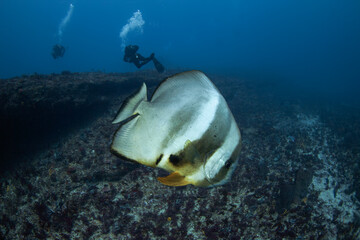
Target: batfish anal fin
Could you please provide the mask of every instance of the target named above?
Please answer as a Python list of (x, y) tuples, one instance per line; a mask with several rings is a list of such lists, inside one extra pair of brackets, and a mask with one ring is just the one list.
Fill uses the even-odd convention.
[(158, 177), (157, 180), (163, 184), (169, 186), (184, 186), (190, 184), (192, 184), (186, 180), (185, 181), (185, 176), (180, 175), (178, 172), (174, 172), (169, 175), (165, 177)]

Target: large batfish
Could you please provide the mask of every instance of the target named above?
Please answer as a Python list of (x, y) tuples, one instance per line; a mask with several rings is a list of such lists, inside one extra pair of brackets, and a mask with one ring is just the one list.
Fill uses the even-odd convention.
[(200, 71), (190, 71), (177, 74), (164, 80), (157, 88), (148, 102), (147, 97), (147, 89), (145, 84), (134, 94), (128, 97), (122, 105), (113, 123), (121, 125), (115, 134), (111, 146), (111, 151), (119, 157), (153, 167), (159, 167), (172, 173), (166, 177), (159, 177), (158, 180), (165, 185), (174, 186), (180, 186), (191, 184), (198, 186), (208, 186), (224, 184), (229, 180), (238, 160), (241, 146), (241, 134), (234, 118), (224, 98), (208, 77)]

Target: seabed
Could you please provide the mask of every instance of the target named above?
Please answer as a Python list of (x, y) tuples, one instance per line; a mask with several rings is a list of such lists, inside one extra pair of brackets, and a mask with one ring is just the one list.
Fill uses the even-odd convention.
[(168, 174), (163, 171), (124, 161), (111, 154), (109, 147), (117, 127), (111, 122), (123, 100), (145, 82), (152, 92), (159, 82), (177, 71), (170, 71), (161, 75), (152, 71), (142, 71), (135, 73), (69, 73), (42, 75), (36, 74), (1, 80), (0, 85), (1, 170), (0, 181), (0, 239), (235, 239), (360, 239), (360, 215), (359, 211), (360, 189), (360, 122), (360, 110), (339, 105), (293, 98), (282, 98), (271, 90), (271, 83), (268, 91), (264, 90), (264, 84), (229, 77), (209, 76), (227, 100), (242, 133), (242, 150), (238, 166), (230, 182), (223, 186), (208, 188), (189, 186), (175, 188), (162, 185), (155, 178)]

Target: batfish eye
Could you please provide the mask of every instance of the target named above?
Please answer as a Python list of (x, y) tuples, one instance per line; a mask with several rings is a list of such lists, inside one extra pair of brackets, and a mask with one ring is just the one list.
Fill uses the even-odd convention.
[(227, 160), (225, 164), (226, 169), (227, 168), (231, 168), (230, 167), (232, 164), (231, 158)]

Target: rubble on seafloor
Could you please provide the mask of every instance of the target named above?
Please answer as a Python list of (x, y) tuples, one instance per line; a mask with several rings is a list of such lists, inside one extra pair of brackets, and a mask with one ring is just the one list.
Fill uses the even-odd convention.
[[(11, 135), (11, 131), (21, 130), (32, 127), (21, 140), (22, 132), (17, 132), (6, 147), (14, 152), (30, 141), (30, 146), (43, 146), (35, 149), (24, 146), (22, 154), (1, 154), (9, 160), (4, 163), (12, 166), (1, 171), (0, 194), (0, 239), (328, 239), (360, 239), (360, 221), (359, 204), (360, 196), (359, 161), (360, 153), (358, 145), (360, 126), (354, 119), (359, 119), (360, 112), (340, 110), (318, 104), (305, 105), (299, 100), (284, 100), (252, 83), (244, 80), (218, 76), (210, 76), (227, 100), (242, 133), (242, 151), (238, 166), (230, 182), (222, 186), (207, 188), (188, 186), (175, 188), (162, 185), (155, 178), (166, 175), (166, 171), (151, 168), (121, 160), (110, 153), (109, 146), (117, 126), (110, 124), (124, 98), (139, 87), (144, 80), (152, 90), (166, 76), (150, 71), (143, 71), (135, 73), (117, 74), (93, 73), (74, 73), (27, 76), (0, 81), (0, 103), (3, 122), (10, 125), (6, 134), (2, 134), (2, 143)], [(53, 133), (52, 140), (48, 142), (46, 131)], [(43, 128), (47, 129), (38, 136), (32, 136)], [(67, 125), (59, 122), (68, 119)], [(12, 163), (12, 157), (18, 159)], [(76, 127), (71, 126), (74, 120)]]

